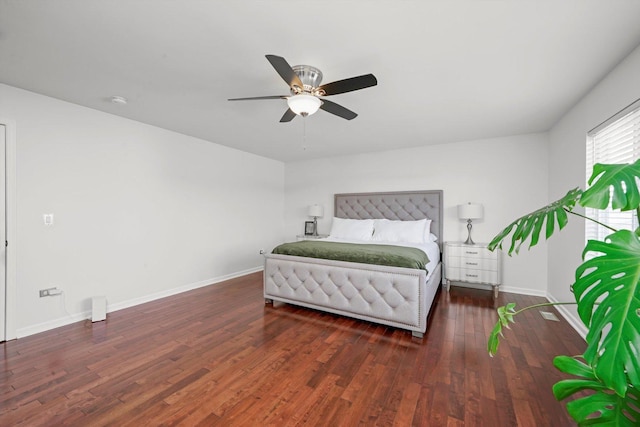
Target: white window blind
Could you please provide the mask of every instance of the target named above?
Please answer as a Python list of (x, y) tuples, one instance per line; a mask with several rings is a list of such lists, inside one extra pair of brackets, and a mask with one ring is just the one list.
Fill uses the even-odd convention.
[[(594, 164), (599, 163), (610, 164), (631, 163), (640, 158), (640, 99), (598, 126), (588, 133), (587, 138), (586, 162), (587, 180), (590, 178)], [(586, 208), (586, 216), (617, 229), (624, 229), (635, 230), (638, 226), (638, 219), (634, 211), (623, 211), (608, 209), (604, 211)], [(603, 240), (611, 231), (591, 221), (585, 221), (585, 232), (586, 240)]]

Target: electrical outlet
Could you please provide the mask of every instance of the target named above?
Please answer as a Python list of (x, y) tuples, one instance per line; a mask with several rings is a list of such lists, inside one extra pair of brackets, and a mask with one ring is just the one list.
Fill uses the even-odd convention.
[(40, 298), (50, 296), (57, 295), (62, 293), (62, 291), (54, 287), (55, 288), (49, 288), (40, 290), (39, 293)]

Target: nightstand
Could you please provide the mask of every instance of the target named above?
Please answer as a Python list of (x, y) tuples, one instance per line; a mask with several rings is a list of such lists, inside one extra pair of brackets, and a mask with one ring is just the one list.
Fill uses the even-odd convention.
[(320, 239), (328, 237), (328, 235), (326, 234), (320, 234), (316, 236), (312, 235), (307, 235), (301, 234), (303, 235), (297, 235), (296, 238), (297, 241), (309, 240), (313, 240)]
[(444, 261), (446, 285), (449, 291), (451, 281), (458, 282), (483, 284), (492, 285), (495, 297), (498, 296), (501, 279), (501, 264), (500, 251), (489, 251), (486, 244), (478, 244), (470, 245), (459, 242), (445, 242), (444, 247)]

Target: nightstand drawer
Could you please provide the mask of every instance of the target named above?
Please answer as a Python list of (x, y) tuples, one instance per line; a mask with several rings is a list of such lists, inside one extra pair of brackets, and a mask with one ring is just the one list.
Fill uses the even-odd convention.
[(452, 281), (461, 281), (473, 283), (499, 283), (498, 278), (498, 272), (496, 271), (483, 270), (464, 268), (446, 267), (446, 279)]
[(452, 256), (447, 259), (447, 266), (453, 268), (463, 268), (472, 269), (485, 270), (498, 271), (498, 262), (497, 258), (493, 259), (465, 257), (460, 257)]
[(463, 246), (447, 245), (448, 256), (455, 257), (476, 258), (493, 259), (497, 260), (497, 251), (492, 252), (484, 247), (477, 247), (465, 245)]

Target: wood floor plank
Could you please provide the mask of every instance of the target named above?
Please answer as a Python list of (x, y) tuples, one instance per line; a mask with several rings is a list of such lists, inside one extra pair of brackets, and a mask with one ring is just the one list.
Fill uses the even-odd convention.
[(513, 300), (518, 307), (543, 302), (542, 298), (503, 293), (495, 300), (490, 291), (454, 287), (438, 294), (425, 339), (416, 339), (407, 331), (280, 303), (265, 306), (262, 291), (262, 273), (256, 273), (109, 314), (105, 322), (84, 321), (36, 335), (0, 344), (0, 425), (48, 426), (53, 425), (87, 426), (92, 425), (279, 426), (369, 426), (574, 426), (562, 403), (554, 400), (550, 387), (564, 376), (551, 365), (554, 354), (579, 354), (586, 345), (565, 321), (549, 323), (532, 310), (507, 331), (499, 352), (492, 360), (486, 353), (486, 339), (496, 320), (495, 307)]
[(416, 383), (409, 383), (406, 388), (396, 414), (393, 425), (399, 427), (411, 425), (414, 417), (419, 396), (422, 387)]

